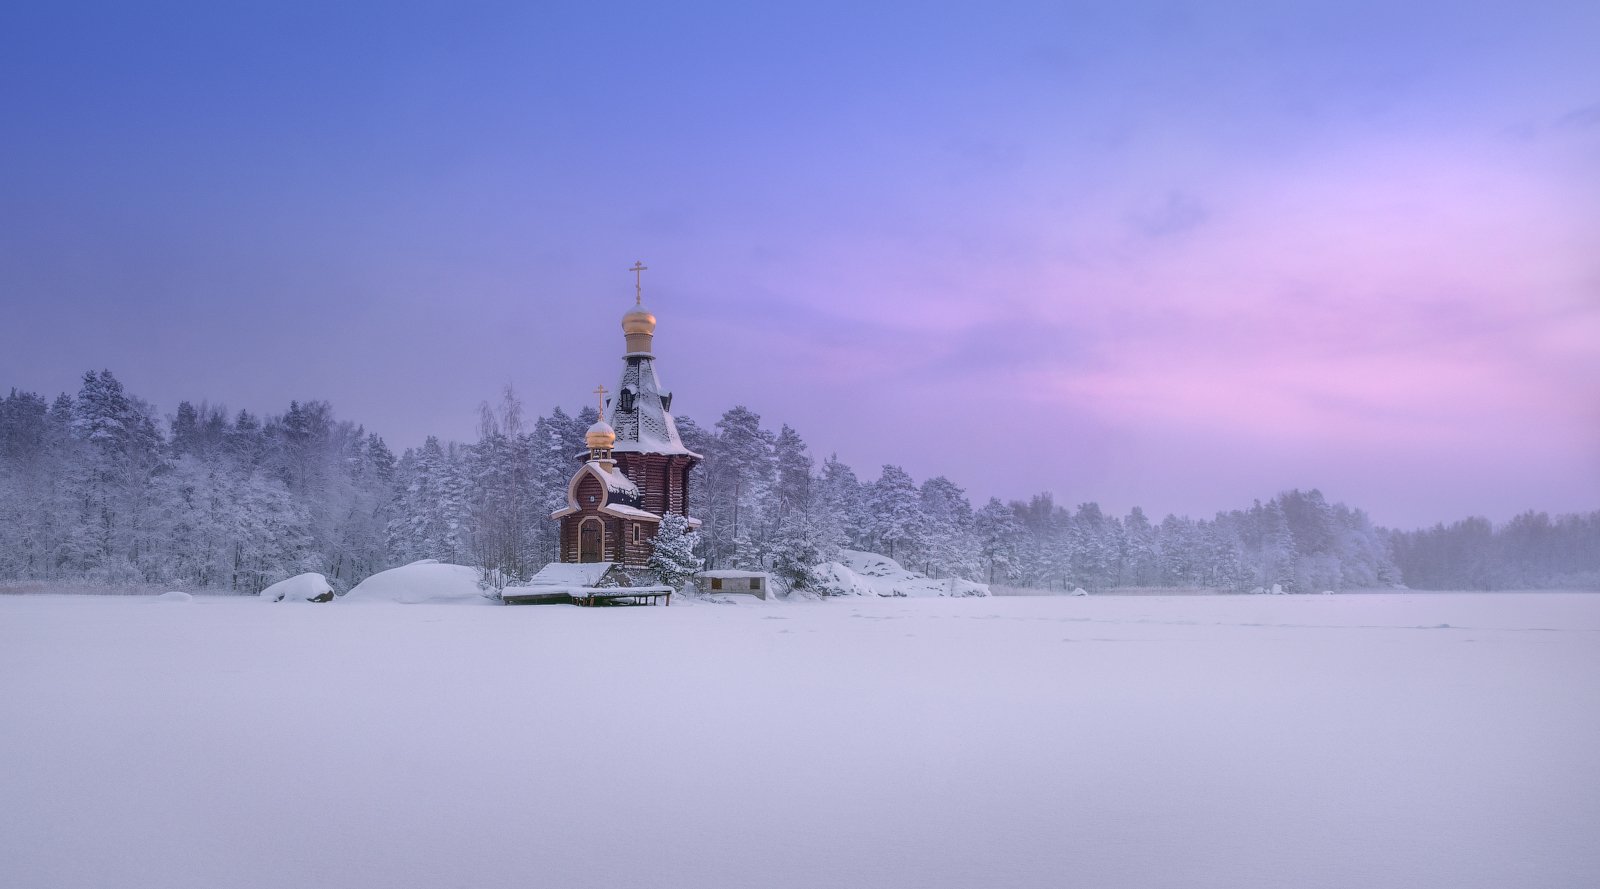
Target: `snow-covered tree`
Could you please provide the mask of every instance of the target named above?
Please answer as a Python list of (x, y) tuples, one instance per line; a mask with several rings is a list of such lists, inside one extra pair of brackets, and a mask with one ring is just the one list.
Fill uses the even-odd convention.
[(1072, 519), (1068, 540), (1077, 579), (1092, 591), (1099, 591), (1111, 582), (1117, 574), (1121, 546), (1119, 530), (1114, 519), (1104, 516), (1097, 503), (1081, 503)]
[(991, 498), (984, 507), (976, 513), (974, 521), (979, 555), (982, 560), (986, 582), (991, 583), (1003, 582), (1014, 577), (1017, 571), (1018, 540), (1022, 533), (1022, 527), (1016, 518), (1015, 512), (997, 498)]
[(1122, 542), (1120, 585), (1131, 586), (1143, 586), (1159, 583), (1160, 573), (1155, 531), (1142, 509), (1135, 506), (1122, 521), (1123, 533)]
[[(57, 579), (180, 584), (251, 592), (289, 572), (317, 571), (342, 589), (394, 563), (429, 557), (477, 563), (500, 576), (520, 576), (557, 557), (557, 525), (548, 515), (561, 506), (594, 408), (569, 415), (558, 408), (528, 424), (510, 393), (488, 412), (477, 443), (467, 446), (431, 439), (397, 459), (380, 437), (335, 416), (326, 401), (295, 401), (276, 417), (183, 400), (164, 424), (109, 371), (91, 371), (76, 394), (47, 398), (14, 389), (0, 401), (0, 579)], [(1421, 587), (1600, 586), (1600, 512), (1557, 516), (1529, 512), (1499, 527), (1479, 518), (1407, 533), (1377, 528), (1362, 511), (1327, 501), (1319, 490), (1294, 491), (1201, 521), (1171, 515), (1155, 528), (1137, 507), (1120, 521), (1087, 502), (1070, 514), (1045, 493), (1009, 505), (993, 500), (976, 513), (956, 484), (938, 477), (918, 485), (896, 466), (867, 486), (835, 455), (815, 468), (800, 435), (787, 425), (772, 435), (753, 411), (739, 406), (707, 431), (685, 416), (677, 421), (686, 446), (705, 457), (690, 487), (690, 512), (706, 521), (702, 555), (716, 565), (764, 568), (801, 583), (809, 562), (831, 560), (842, 547), (877, 549), (930, 573), (983, 577), (1038, 586), (1203, 585), (1224, 590), (1279, 584), (1295, 592), (1405, 584)]]
[(864, 498), (862, 487), (853, 470), (838, 459), (837, 455), (831, 455), (824, 463), (814, 488), (813, 513), (818, 531), (818, 543), (823, 560), (832, 560), (840, 549), (861, 545), (867, 533)]
[(924, 542), (924, 518), (920, 508), (920, 494), (911, 476), (898, 466), (887, 464), (882, 467), (881, 477), (867, 488), (870, 533), (873, 541), (889, 557), (908, 561), (914, 558)]
[(924, 541), (921, 570), (933, 577), (955, 576), (969, 579), (977, 577), (981, 572), (973, 529), (973, 512), (965, 492), (943, 475), (924, 481), (919, 490), (919, 508), (923, 517)]
[(1284, 511), (1276, 499), (1260, 509), (1257, 518), (1260, 530), (1261, 547), (1259, 559), (1258, 580), (1259, 585), (1269, 589), (1275, 585), (1281, 586), (1285, 592), (1297, 591), (1295, 574), (1298, 555), (1295, 539), (1291, 531)]
[(803, 589), (809, 584), (812, 570), (823, 561), (823, 549), (820, 543), (822, 532), (812, 515), (795, 509), (780, 521), (766, 547), (768, 554), (768, 570), (781, 579), (792, 589)]
[(522, 405), (509, 385), (505, 387), (498, 407), (484, 402), (480, 407), (480, 435), (478, 443), (467, 450), (465, 471), (469, 490), (470, 535), (475, 562), (486, 580), (501, 587), (508, 582), (529, 577), (545, 561), (536, 557), (532, 529), (538, 518), (540, 498), (531, 485), (533, 478), (532, 438), (524, 433)]
[(694, 552), (699, 535), (690, 530), (685, 517), (675, 513), (669, 513), (663, 516), (653, 542), (653, 551), (646, 565), (660, 578), (661, 582), (676, 589), (701, 569), (703, 562)]

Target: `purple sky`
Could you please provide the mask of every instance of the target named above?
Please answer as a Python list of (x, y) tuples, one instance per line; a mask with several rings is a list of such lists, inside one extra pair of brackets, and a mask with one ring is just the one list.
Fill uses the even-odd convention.
[(1318, 487), (1392, 525), (1600, 507), (1600, 4), (1442, 3), (1212, 4), (826, 4), (374, 4), (48, 4), (0, 13), (0, 386), (73, 392), (84, 369), (105, 366), (168, 413), (184, 398), (279, 413), (291, 398), (323, 398), (403, 448), (431, 433), (470, 440), (478, 403), (511, 382), (533, 412), (582, 407), (595, 383), (615, 384), (635, 259), (644, 259), (662, 375), (679, 411), (706, 423), (742, 402), (873, 477), (884, 461), (956, 480), (976, 499), (1053, 491), (1058, 501), (1204, 515), (1291, 487)]

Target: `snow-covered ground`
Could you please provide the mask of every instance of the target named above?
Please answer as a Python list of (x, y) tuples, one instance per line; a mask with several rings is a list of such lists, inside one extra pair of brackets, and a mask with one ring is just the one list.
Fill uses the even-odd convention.
[(333, 603), (292, 609), (248, 599), (0, 596), (0, 886), (11, 887), (735, 887), (1586, 887), (1600, 884), (1600, 595), (1487, 594), (1276, 597), (881, 598), (620, 609)]

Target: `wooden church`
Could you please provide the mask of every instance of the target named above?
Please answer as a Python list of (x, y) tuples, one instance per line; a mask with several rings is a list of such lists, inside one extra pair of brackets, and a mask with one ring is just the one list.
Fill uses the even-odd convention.
[(684, 515), (692, 529), (701, 523), (687, 514), (690, 472), (703, 458), (684, 447), (671, 412), (672, 394), (661, 389), (652, 349), (657, 318), (642, 306), (642, 287), (638, 276), (647, 267), (636, 263), (636, 306), (621, 318), (626, 346), (621, 382), (609, 400), (603, 387), (598, 388), (600, 419), (586, 431), (583, 461), (568, 484), (567, 505), (551, 514), (560, 522), (560, 562), (567, 563), (611, 562), (630, 567), (644, 567), (653, 550), (653, 541), (663, 516), (669, 513)]

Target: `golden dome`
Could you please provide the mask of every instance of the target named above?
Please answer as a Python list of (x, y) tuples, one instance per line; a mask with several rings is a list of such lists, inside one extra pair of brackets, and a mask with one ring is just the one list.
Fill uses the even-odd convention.
[(655, 316), (641, 306), (637, 306), (623, 316), (622, 325), (625, 334), (638, 334), (653, 335), (657, 321)]
[(611, 450), (616, 442), (616, 433), (610, 425), (601, 420), (589, 427), (585, 436), (587, 446), (592, 450)]

